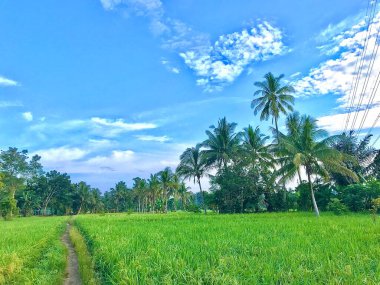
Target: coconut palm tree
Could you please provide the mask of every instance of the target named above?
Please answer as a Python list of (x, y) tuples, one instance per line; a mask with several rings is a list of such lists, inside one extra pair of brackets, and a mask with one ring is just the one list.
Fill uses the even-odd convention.
[(191, 148), (187, 148), (184, 152), (180, 157), (180, 161), (179, 165), (176, 170), (177, 174), (185, 179), (189, 179), (189, 180), (193, 179), (194, 184), (198, 182), (199, 189), (201, 193), (203, 202), (204, 213), (207, 213), (206, 209), (204, 193), (201, 183), (200, 179), (206, 175), (207, 168), (207, 164), (206, 157), (204, 152), (200, 150), (201, 145), (199, 144)]
[[(367, 168), (372, 162), (376, 156), (377, 150), (369, 145), (370, 143), (372, 135), (370, 134), (365, 136), (360, 140), (353, 130), (347, 133), (343, 133), (337, 137), (337, 139), (333, 142), (332, 146), (336, 149), (343, 153), (355, 158), (353, 161), (349, 159), (345, 159), (346, 166), (353, 171), (359, 176), (362, 181), (365, 181), (365, 175), (368, 173)], [(340, 185), (348, 185), (352, 183), (350, 179), (341, 175), (333, 173), (333, 176), (335, 181)]]
[(269, 167), (274, 167), (274, 159), (272, 154), (270, 150), (270, 145), (266, 144), (269, 137), (262, 134), (259, 127), (253, 128), (250, 124), (247, 129), (245, 127), (243, 134), (243, 139), (242, 150), (246, 153), (253, 164), (258, 165)]
[(156, 205), (157, 197), (159, 196), (160, 188), (160, 182), (158, 174), (151, 174), (149, 179), (147, 179), (148, 189), (148, 191), (150, 192), (152, 207), (153, 214), (154, 213), (156, 209)]
[(237, 149), (239, 145), (240, 139), (240, 134), (235, 133), (236, 123), (228, 123), (225, 117), (218, 120), (218, 126), (211, 125), (210, 128), (212, 130), (207, 130), (205, 134), (209, 137), (201, 144), (206, 148), (203, 152), (208, 166), (215, 165), (220, 169), (222, 167), (226, 168), (228, 163), (233, 156)]
[(281, 84), (281, 79), (285, 76), (282, 74), (276, 78), (271, 72), (264, 75), (265, 80), (263, 81), (255, 82), (254, 85), (259, 88), (254, 94), (254, 98), (251, 103), (251, 108), (254, 109), (254, 114), (257, 115), (260, 111), (260, 120), (268, 120), (271, 116), (272, 120), (272, 124), (275, 123), (276, 134), (277, 142), (279, 139), (278, 120), (281, 113), (286, 115), (288, 111), (293, 111), (294, 98), (291, 94), (295, 92), (294, 88), (290, 85), (285, 85)]
[(278, 144), (276, 150), (278, 158), (277, 160), (281, 166), (276, 172), (276, 176), (280, 177), (280, 181), (289, 181), (296, 175), (299, 168), (303, 167), (307, 175), (308, 182), (313, 205), (316, 216), (320, 216), (314, 193), (312, 182), (312, 175), (328, 180), (332, 171), (351, 177), (356, 182), (358, 179), (357, 175), (346, 167), (343, 160), (345, 155), (330, 146), (332, 141), (337, 137), (328, 137), (327, 131), (317, 128), (316, 120), (308, 116), (302, 116), (300, 125), (299, 136), (281, 136)]
[(191, 198), (191, 194), (193, 194), (189, 191), (190, 189), (190, 187), (186, 186), (187, 185), (183, 182), (181, 183), (180, 184), (178, 190), (178, 195), (180, 196), (181, 202), (181, 206), (182, 210), (185, 210), (188, 203)]
[(158, 173), (162, 189), (162, 192), (164, 204), (164, 211), (167, 212), (168, 210), (168, 204), (170, 185), (172, 180), (173, 174), (170, 168), (168, 167), (166, 167), (166, 168)]

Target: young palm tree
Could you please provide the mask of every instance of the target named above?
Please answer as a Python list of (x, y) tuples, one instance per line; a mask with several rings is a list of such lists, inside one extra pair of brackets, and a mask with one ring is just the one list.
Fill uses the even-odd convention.
[(294, 88), (289, 85), (281, 85), (281, 79), (285, 76), (282, 74), (276, 78), (271, 72), (264, 75), (265, 80), (261, 82), (255, 82), (254, 85), (259, 88), (254, 94), (256, 98), (252, 100), (251, 104), (251, 108), (254, 109), (254, 114), (257, 115), (260, 111), (260, 120), (268, 120), (270, 116), (275, 124), (276, 133), (277, 141), (279, 140), (278, 121), (279, 117), (281, 113), (286, 115), (288, 111), (293, 111), (294, 98), (291, 94), (295, 92)]
[(208, 137), (201, 145), (207, 148), (203, 152), (208, 166), (215, 165), (219, 168), (223, 167), (226, 168), (228, 163), (237, 149), (239, 145), (240, 139), (240, 134), (235, 133), (236, 123), (228, 123), (225, 117), (218, 121), (218, 126), (210, 126), (211, 130), (207, 130), (206, 133)]
[(179, 165), (176, 170), (177, 174), (185, 179), (189, 179), (189, 180), (193, 179), (194, 183), (198, 183), (199, 188), (202, 196), (204, 212), (206, 215), (207, 211), (206, 210), (205, 199), (200, 180), (206, 173), (207, 169), (207, 165), (206, 158), (203, 152), (200, 150), (201, 146), (199, 143), (196, 147), (189, 148), (188, 147), (180, 157), (180, 161)]
[(270, 150), (270, 145), (267, 145), (266, 142), (269, 138), (269, 136), (266, 136), (261, 133), (259, 127), (254, 128), (250, 125), (245, 130), (244, 128), (242, 150), (248, 155), (251, 160), (253, 164), (269, 167), (274, 167), (274, 159), (272, 154)]
[(280, 180), (284, 182), (293, 178), (300, 167), (304, 167), (306, 172), (314, 210), (316, 215), (319, 216), (319, 212), (312, 185), (312, 175), (318, 176), (324, 178), (325, 180), (329, 179), (331, 171), (347, 175), (357, 182), (358, 178), (354, 172), (345, 167), (343, 160), (343, 154), (330, 146), (331, 142), (337, 137), (328, 137), (326, 131), (318, 128), (314, 119), (309, 116), (304, 116), (301, 120), (300, 130), (298, 136), (281, 136), (279, 143), (276, 150), (280, 167), (276, 172), (276, 177), (281, 177)]

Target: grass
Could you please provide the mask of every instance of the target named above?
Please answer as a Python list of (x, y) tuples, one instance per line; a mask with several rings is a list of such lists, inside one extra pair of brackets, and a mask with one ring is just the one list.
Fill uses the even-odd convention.
[(83, 238), (79, 232), (75, 227), (70, 227), (70, 238), (72, 242), (78, 257), (79, 267), (82, 283), (88, 285), (94, 285), (99, 284), (97, 279), (95, 275), (93, 263), (90, 255), (87, 249), (87, 246)]
[(44, 218), (36, 217), (31, 218), (25, 218), (17, 219), (8, 222), (4, 221), (0, 221), (0, 284), (60, 284), (63, 278), (66, 264), (66, 252), (64, 246), (60, 243), (60, 238), (65, 228), (65, 222), (68, 218), (62, 217)]
[(84, 237), (95, 262), (96, 270), (101, 276), (102, 284), (380, 284), (380, 223), (374, 224), (368, 215), (336, 216), (325, 214), (317, 220), (312, 214), (298, 213), (275, 214), (221, 215), (175, 214), (163, 215), (131, 215), (117, 214), (101, 216), (95, 215), (85, 215), (77, 217), (75, 222)]

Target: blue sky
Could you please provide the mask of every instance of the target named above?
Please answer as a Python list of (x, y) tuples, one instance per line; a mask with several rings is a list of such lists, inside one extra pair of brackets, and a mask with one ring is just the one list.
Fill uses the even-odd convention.
[[(352, 0), (314, 1), (210, 1), (110, 0), (52, 1), (2, 0), (0, 4), (0, 103), (1, 150), (13, 145), (40, 154), (46, 169), (56, 169), (70, 174), (74, 181), (83, 180), (105, 191), (119, 180), (125, 180), (130, 186), (132, 177), (139, 176), (144, 177), (167, 166), (175, 167), (180, 153), (187, 147), (205, 139), (204, 131), (222, 116), (244, 128), (249, 124), (260, 125), (263, 131), (267, 131), (270, 123), (260, 122), (249, 107), (254, 89), (253, 82), (260, 80), (266, 72), (284, 73), (297, 90), (296, 110), (318, 117), (320, 125), (332, 133), (342, 131), (348, 111), (355, 113), (356, 109), (348, 109), (351, 95), (350, 88), (354, 78), (355, 62), (360, 55), (366, 33), (365, 17), (367, 1)], [(368, 90), (361, 91), (366, 79), (358, 80), (358, 93), (364, 96), (359, 106), (364, 107), (369, 103), (370, 108), (362, 129), (363, 134), (368, 132), (380, 111), (380, 90), (371, 97), (376, 76), (380, 70), (380, 56), (376, 56), (368, 81)], [(379, 43), (376, 38), (380, 23), (379, 7), (376, 8), (368, 39), (368, 51), (375, 50)], [(377, 136), (380, 132), (380, 119), (372, 131)], [(364, 59), (364, 66), (371, 66), (370, 56)], [(359, 120), (364, 115), (362, 111), (358, 113)]]

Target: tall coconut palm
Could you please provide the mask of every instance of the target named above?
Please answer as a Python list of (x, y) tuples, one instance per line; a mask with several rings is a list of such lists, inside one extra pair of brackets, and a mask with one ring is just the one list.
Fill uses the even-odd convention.
[(328, 137), (327, 131), (317, 128), (316, 120), (308, 116), (303, 116), (301, 122), (299, 136), (281, 136), (277, 149), (278, 161), (281, 166), (276, 172), (276, 176), (280, 177), (280, 181), (287, 181), (291, 179), (296, 175), (297, 171), (300, 167), (304, 168), (306, 172), (312, 201), (315, 214), (319, 217), (319, 212), (314, 193), (312, 182), (312, 175), (328, 180), (332, 171), (346, 175), (357, 181), (358, 179), (357, 175), (346, 167), (343, 161), (344, 157), (342, 153), (330, 146), (331, 142), (336, 137)]
[(225, 117), (219, 120), (217, 126), (210, 126), (211, 130), (207, 130), (205, 134), (209, 137), (201, 144), (206, 148), (203, 152), (206, 161), (208, 166), (214, 165), (218, 168), (222, 167), (226, 168), (228, 163), (237, 149), (239, 145), (240, 139), (240, 134), (235, 133), (236, 123), (228, 123)]
[(254, 109), (254, 114), (257, 115), (260, 111), (260, 120), (268, 120), (271, 116), (272, 120), (272, 124), (275, 123), (276, 134), (277, 142), (279, 139), (278, 120), (281, 113), (286, 115), (288, 111), (293, 111), (294, 98), (291, 94), (295, 92), (294, 88), (290, 85), (286, 85), (281, 84), (281, 80), (285, 76), (282, 74), (277, 77), (270, 72), (264, 75), (265, 80), (263, 81), (255, 82), (254, 85), (259, 88), (254, 94), (254, 98), (251, 103), (251, 108)]
[(205, 202), (204, 191), (203, 191), (200, 179), (206, 175), (207, 167), (207, 163), (204, 151), (200, 151), (201, 145), (199, 144), (191, 148), (187, 148), (184, 152), (180, 157), (180, 161), (179, 165), (176, 170), (177, 174), (185, 179), (189, 179), (189, 180), (193, 179), (194, 184), (198, 182), (199, 189), (201, 193), (203, 202), (204, 213), (207, 213)]

